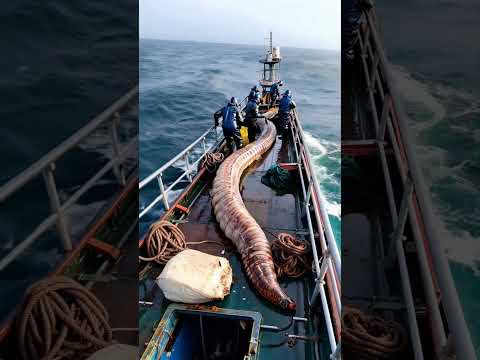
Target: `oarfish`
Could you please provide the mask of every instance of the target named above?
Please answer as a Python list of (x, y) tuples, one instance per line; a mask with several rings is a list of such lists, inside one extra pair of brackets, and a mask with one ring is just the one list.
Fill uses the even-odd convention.
[(273, 123), (267, 120), (262, 129), (262, 133), (257, 140), (238, 150), (225, 159), (218, 169), (211, 191), (213, 208), (217, 220), (224, 233), (236, 246), (241, 258), (247, 276), (260, 295), (275, 305), (288, 310), (294, 310), (296, 306), (295, 302), (287, 296), (280, 286), (276, 277), (270, 244), (267, 239), (264, 232), (246, 208), (241, 197), (239, 187), (242, 174), (249, 166), (271, 148), (276, 139), (276, 129)]

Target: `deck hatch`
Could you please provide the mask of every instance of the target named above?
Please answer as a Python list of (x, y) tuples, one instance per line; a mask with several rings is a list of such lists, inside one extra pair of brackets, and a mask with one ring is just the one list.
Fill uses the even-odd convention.
[(258, 341), (262, 317), (260, 313), (193, 305), (172, 304), (168, 307), (155, 331), (142, 356), (141, 360), (199, 360), (206, 359), (253, 360), (257, 358)]

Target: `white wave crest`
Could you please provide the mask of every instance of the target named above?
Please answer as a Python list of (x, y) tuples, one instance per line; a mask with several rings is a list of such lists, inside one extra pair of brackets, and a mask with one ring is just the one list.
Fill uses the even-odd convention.
[(322, 143), (319, 139), (317, 139), (312, 135), (304, 130), (304, 136), (306, 144), (311, 152), (312, 152), (312, 155), (320, 155), (322, 156), (328, 153), (327, 149)]
[(330, 215), (335, 217), (339, 219), (341, 218), (341, 204), (338, 203), (334, 201), (328, 202), (327, 200), (326, 209), (327, 213)]

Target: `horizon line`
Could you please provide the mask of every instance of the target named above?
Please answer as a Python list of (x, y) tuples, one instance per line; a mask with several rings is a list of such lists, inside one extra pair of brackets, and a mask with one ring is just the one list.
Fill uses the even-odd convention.
[[(200, 40), (172, 39), (168, 39), (152, 37), (139, 36), (139, 40), (157, 40), (161, 41), (184, 42), (202, 43), (213, 44), (228, 45), (251, 46), (255, 46), (264, 47), (264, 45), (260, 44), (236, 43), (231, 43), (215, 41)], [(281, 46), (284, 48), (302, 49), (309, 50), (316, 50), (336, 52), (340, 52), (342, 50), (336, 48), (334, 49), (330, 48), (308, 47), (286, 46)]]

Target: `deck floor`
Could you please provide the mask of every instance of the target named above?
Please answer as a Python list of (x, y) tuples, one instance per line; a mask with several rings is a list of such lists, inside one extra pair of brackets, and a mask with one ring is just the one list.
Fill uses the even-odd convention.
[[(230, 240), (226, 238), (217, 223), (211, 206), (210, 187), (207, 187), (196, 201), (187, 217), (178, 225), (185, 234), (187, 242), (194, 242), (206, 240), (216, 242), (197, 245), (193, 244), (188, 247), (214, 255), (227, 257), (233, 269), (233, 282), (230, 295), (223, 300), (210, 305), (231, 309), (257, 311), (263, 315), (263, 324), (282, 326), (289, 323), (291, 315), (283, 312), (259, 297), (245, 276), (236, 250)], [(274, 237), (268, 233), (289, 232), (301, 239), (305, 231), (301, 216), (297, 194), (279, 195), (273, 190), (261, 183), (261, 178), (274, 163), (281, 162), (290, 162), (294, 160), (291, 146), (277, 137), (277, 141), (267, 155), (249, 169), (241, 184), (241, 194), (247, 208), (260, 225), (266, 232), (267, 238), (272, 241)], [(260, 340), (260, 359), (298, 359), (313, 358), (312, 347), (307, 343), (300, 341), (292, 348), (286, 344), (279, 346), (267, 346), (282, 342), (285, 338), (285, 333), (276, 333), (262, 332)], [(313, 289), (312, 276), (307, 276), (300, 279), (280, 279), (280, 284), (297, 303), (297, 316), (304, 317), (308, 307), (307, 300)], [(152, 317), (161, 316), (165, 304), (162, 293), (153, 283), (153, 273), (145, 283), (143, 297), (147, 301), (152, 301), (155, 305), (149, 310), (141, 312), (141, 326), (153, 321)], [(311, 324), (298, 323), (287, 332), (311, 336)], [(149, 337), (141, 332), (140, 344)]]

